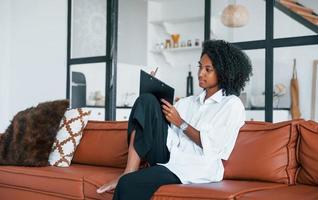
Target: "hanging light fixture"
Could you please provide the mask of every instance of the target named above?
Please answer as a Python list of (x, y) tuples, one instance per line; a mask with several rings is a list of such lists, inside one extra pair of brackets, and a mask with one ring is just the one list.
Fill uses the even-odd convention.
[(229, 4), (223, 11), (222, 13), (221, 20), (224, 25), (228, 27), (241, 27), (247, 24), (249, 20), (249, 13), (246, 7), (242, 5), (236, 4)]

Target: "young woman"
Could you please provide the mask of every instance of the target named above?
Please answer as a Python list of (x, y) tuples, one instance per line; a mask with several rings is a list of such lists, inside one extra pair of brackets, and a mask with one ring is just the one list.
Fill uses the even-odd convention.
[[(241, 50), (222, 40), (213, 40), (204, 42), (198, 72), (199, 86), (204, 89), (200, 95), (180, 99), (174, 106), (162, 98), (160, 101), (150, 94), (141, 95), (136, 101), (132, 109), (128, 126), (128, 136), (129, 148), (127, 165), (123, 174), (117, 179), (103, 185), (96, 192), (101, 193), (115, 189), (113, 200), (120, 200), (148, 200), (161, 185), (172, 184), (203, 183), (221, 181), (223, 178), (224, 168), (221, 160), (227, 160), (234, 146), (240, 127), (244, 124), (245, 116), (245, 109), (238, 96), (248, 80), (252, 70), (250, 60)], [(141, 158), (149, 163), (150, 167), (139, 170)]]

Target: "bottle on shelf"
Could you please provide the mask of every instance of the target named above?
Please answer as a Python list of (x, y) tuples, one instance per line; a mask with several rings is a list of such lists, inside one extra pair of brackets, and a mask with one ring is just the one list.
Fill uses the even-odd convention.
[(193, 78), (191, 72), (191, 65), (189, 65), (189, 70), (187, 78), (187, 83), (186, 92), (186, 96), (190, 96), (193, 95)]

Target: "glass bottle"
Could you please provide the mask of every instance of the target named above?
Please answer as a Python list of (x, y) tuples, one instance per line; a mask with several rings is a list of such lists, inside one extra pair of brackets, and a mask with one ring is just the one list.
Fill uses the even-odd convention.
[(193, 78), (191, 72), (191, 65), (189, 65), (189, 70), (187, 78), (187, 83), (186, 92), (186, 96), (190, 96), (193, 95)]

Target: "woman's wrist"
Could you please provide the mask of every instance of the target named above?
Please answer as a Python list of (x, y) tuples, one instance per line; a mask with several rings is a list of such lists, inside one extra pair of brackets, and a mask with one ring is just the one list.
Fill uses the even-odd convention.
[(175, 126), (180, 127), (181, 124), (185, 122), (184, 121), (181, 117), (179, 121), (178, 119), (178, 123), (175, 124), (177, 125)]
[(179, 126), (179, 128), (183, 131), (184, 131), (188, 128), (189, 124), (187, 122), (183, 121)]

